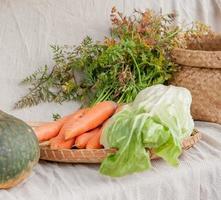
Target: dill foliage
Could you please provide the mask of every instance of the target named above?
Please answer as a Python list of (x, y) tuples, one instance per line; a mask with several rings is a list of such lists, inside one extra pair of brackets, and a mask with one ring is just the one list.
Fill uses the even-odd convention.
[(61, 103), (65, 101), (77, 100), (81, 101), (84, 105), (91, 105), (98, 102), (106, 100), (112, 100), (121, 103), (128, 103), (134, 100), (139, 91), (149, 86), (160, 83), (165, 84), (171, 77), (176, 68), (175, 64), (170, 61), (170, 51), (177, 46), (179, 41), (177, 37), (181, 30), (174, 22), (176, 17), (174, 14), (162, 15), (149, 10), (142, 12), (135, 10), (133, 14), (128, 17), (117, 11), (114, 6), (111, 13), (112, 28), (111, 26), (110, 36), (106, 37), (103, 41), (95, 42), (90, 37), (86, 37), (79, 46), (52, 46), (54, 65), (51, 67), (45, 66), (23, 80), (23, 84), (29, 85), (29, 92), (24, 96), (15, 104), (15, 108), (21, 108), (36, 105), (42, 102), (56, 102)]

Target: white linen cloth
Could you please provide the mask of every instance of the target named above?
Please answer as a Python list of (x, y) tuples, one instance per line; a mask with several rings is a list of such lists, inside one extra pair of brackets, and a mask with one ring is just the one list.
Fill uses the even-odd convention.
[(11, 200), (100, 200), (221, 200), (221, 126), (216, 124), (201, 122), (196, 122), (196, 126), (203, 134), (202, 140), (192, 148), (182, 154), (180, 160), (180, 164), (178, 168), (172, 167), (167, 164), (162, 160), (153, 161), (151, 170), (119, 178), (111, 178), (100, 175), (98, 171), (99, 165), (81, 164), (59, 164), (42, 161), (35, 167), (31, 176), (23, 183), (12, 189), (0, 191), (0, 199)]

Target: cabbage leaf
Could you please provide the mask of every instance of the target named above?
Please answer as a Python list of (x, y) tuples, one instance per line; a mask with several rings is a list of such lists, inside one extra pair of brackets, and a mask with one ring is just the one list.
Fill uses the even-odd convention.
[(121, 176), (137, 172), (143, 171), (151, 167), (149, 152), (145, 149), (153, 149), (156, 154), (165, 160), (170, 164), (174, 166), (178, 166), (178, 158), (182, 152), (181, 145), (182, 139), (188, 136), (192, 133), (194, 126), (193, 120), (190, 113), (191, 95), (187, 89), (173, 86), (156, 85), (140, 91), (133, 103), (125, 106), (123, 110), (113, 116), (110, 120), (105, 128), (101, 137), (101, 142), (105, 148), (116, 148), (118, 151), (114, 154), (108, 156), (101, 164), (100, 171), (103, 174), (115, 177)]

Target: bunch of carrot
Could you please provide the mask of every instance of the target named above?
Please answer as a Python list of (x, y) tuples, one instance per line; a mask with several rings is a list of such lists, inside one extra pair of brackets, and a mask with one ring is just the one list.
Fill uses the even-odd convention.
[(73, 113), (58, 120), (53, 122), (49, 122), (35, 128), (34, 130), (40, 143), (44, 142), (45, 144), (50, 145), (50, 149), (69, 149), (74, 146), (80, 149), (86, 148), (91, 149), (98, 149), (103, 147), (100, 143), (100, 137), (102, 133), (104, 127), (109, 118), (116, 112), (117, 108), (117, 104), (111, 101), (105, 101), (97, 104), (92, 107), (88, 108), (81, 109)]

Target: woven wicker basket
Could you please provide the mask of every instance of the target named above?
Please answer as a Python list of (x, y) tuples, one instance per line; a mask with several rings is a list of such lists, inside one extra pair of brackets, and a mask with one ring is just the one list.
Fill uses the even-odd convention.
[(221, 123), (221, 35), (217, 35), (211, 38), (207, 37), (203, 39), (199, 42), (193, 43), (189, 45), (189, 49), (182, 49), (176, 48), (172, 53), (173, 61), (180, 65), (180, 70), (175, 74), (173, 79), (171, 82), (173, 85), (185, 87), (190, 90), (193, 98), (192, 109), (191, 107), (193, 118), (196, 120), (208, 121), (212, 122)]

